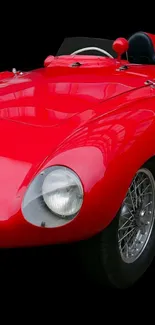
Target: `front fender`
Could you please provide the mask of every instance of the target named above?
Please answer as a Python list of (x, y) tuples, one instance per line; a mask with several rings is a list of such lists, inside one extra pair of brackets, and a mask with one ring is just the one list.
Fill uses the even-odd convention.
[(82, 236), (92, 235), (103, 229), (112, 221), (120, 207), (130, 184), (137, 170), (150, 158), (155, 155), (155, 144), (154, 138), (155, 130), (154, 109), (150, 107), (153, 102), (146, 100), (143, 104), (139, 102), (123, 107), (123, 106), (113, 112), (91, 121), (85, 126), (78, 130), (66, 140), (48, 160), (44, 166), (44, 168), (55, 164), (67, 166), (74, 170), (79, 176), (83, 184), (85, 196), (84, 197), (84, 203), (80, 213), (72, 222), (75, 231), (80, 227)]

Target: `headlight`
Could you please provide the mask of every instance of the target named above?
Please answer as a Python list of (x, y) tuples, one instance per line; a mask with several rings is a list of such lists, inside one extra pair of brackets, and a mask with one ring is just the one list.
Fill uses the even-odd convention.
[(50, 172), (45, 178), (42, 187), (42, 192), (43, 198), (46, 204), (51, 211), (61, 217), (66, 217), (71, 216), (77, 213), (80, 209), (82, 204), (83, 198), (83, 191), (81, 183), (78, 177), (69, 169), (60, 167)]
[(83, 202), (83, 188), (81, 182), (79, 178), (71, 169), (61, 166), (54, 166), (46, 169), (37, 176), (30, 185), (25, 195), (22, 206), (22, 211), (25, 219), (33, 224), (38, 225), (43, 225), (46, 227), (54, 227), (62, 225), (67, 223), (75, 217), (80, 210)]

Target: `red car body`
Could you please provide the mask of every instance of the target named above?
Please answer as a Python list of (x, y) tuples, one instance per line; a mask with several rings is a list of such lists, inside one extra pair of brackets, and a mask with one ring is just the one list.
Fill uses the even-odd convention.
[[(0, 74), (0, 185), (0, 247), (12, 247), (41, 245), (70, 242), (88, 238), (102, 230), (113, 220), (120, 206), (135, 172), (149, 159), (155, 155), (155, 89), (153, 84), (146, 82), (155, 78), (155, 66), (130, 64), (126, 61), (118, 61), (117, 59), (82, 55), (74, 56), (62, 56), (51, 59), (45, 67), (33, 71), (20, 73), (4, 72)], [(77, 173), (83, 185), (84, 191), (84, 199), (82, 207), (76, 218), (67, 224), (56, 228), (50, 228), (34, 226), (23, 217), (21, 206), (24, 195), (30, 183), (38, 173), (47, 167), (61, 164), (70, 168)], [(128, 69), (124, 70), (118, 69), (123, 65), (128, 65)], [(81, 65), (74, 64), (78, 60)]]

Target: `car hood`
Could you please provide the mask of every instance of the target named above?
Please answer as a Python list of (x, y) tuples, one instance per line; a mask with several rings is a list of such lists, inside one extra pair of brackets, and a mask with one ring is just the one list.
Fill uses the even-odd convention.
[[(41, 69), (37, 71), (24, 73), (21, 75), (3, 74), (3, 78), (0, 77), (0, 136), (1, 140), (0, 151), (0, 182), (1, 186), (0, 197), (0, 220), (7, 220), (19, 212), (23, 196), (31, 180), (40, 169), (45, 166), (49, 158), (54, 163), (64, 163), (63, 157), (64, 151), (68, 153), (68, 162), (69, 166), (74, 156), (74, 163), (80, 164), (81, 159), (86, 159), (87, 151), (84, 150), (85, 154), (78, 159), (72, 150), (76, 141), (81, 147), (85, 142), (85, 129), (73, 140), (77, 129), (83, 129), (82, 126), (90, 119), (96, 116), (114, 108), (112, 101), (110, 106), (108, 102), (99, 109), (99, 103), (103, 101), (106, 102), (111, 98), (143, 86), (144, 78), (140, 73), (133, 78), (125, 72), (116, 71), (116, 67), (111, 67), (111, 71), (105, 67), (101, 68), (97, 73), (96, 68), (87, 68), (73, 69), (67, 66), (60, 67), (56, 66), (45, 69)], [(61, 153), (62, 160), (54, 160)], [(92, 139), (96, 139), (96, 134), (94, 131)], [(97, 133), (101, 126), (99, 125)]]
[(132, 68), (128, 71), (119, 71), (115, 60), (101, 58), (97, 62), (92, 59), (85, 62), (81, 58), (82, 63), (80, 67), (74, 67), (70, 61), (62, 61), (62, 59), (49, 67), (36, 70), (32, 72), (27, 72), (20, 74), (0, 77), (0, 118), (7, 119), (38, 126), (54, 126), (59, 125), (75, 115), (90, 110), (96, 115), (99, 114), (98, 104), (111, 98), (139, 87), (143, 87), (147, 76), (140, 69), (137, 74), (133, 72)]

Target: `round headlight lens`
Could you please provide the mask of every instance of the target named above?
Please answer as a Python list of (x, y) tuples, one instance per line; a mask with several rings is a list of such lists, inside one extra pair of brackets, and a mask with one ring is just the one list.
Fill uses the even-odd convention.
[(55, 214), (61, 217), (65, 218), (77, 214), (80, 209), (82, 205), (83, 199), (83, 189), (80, 180), (76, 174), (70, 169), (63, 167), (58, 168), (50, 172), (45, 178), (43, 182), (42, 189), (42, 195), (45, 203), (50, 210)]

